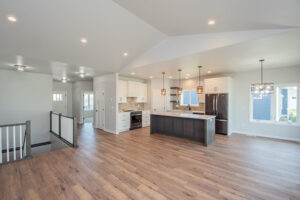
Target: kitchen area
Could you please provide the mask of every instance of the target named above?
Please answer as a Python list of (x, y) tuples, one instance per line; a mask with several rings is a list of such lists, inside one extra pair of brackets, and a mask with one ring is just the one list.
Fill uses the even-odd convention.
[[(118, 105), (119, 109), (118, 116), (118, 131), (123, 132), (139, 128), (151, 126), (151, 133), (158, 132), (169, 135), (172, 135), (169, 129), (161, 128), (167, 131), (159, 131), (158, 125), (153, 123), (159, 121), (158, 118), (164, 116), (172, 119), (172, 117), (177, 119), (177, 122), (173, 121), (169, 127), (176, 127), (174, 123), (180, 124), (178, 118), (193, 119), (194, 123), (186, 122), (190, 125), (183, 125), (177, 129), (184, 133), (190, 131), (190, 127), (198, 120), (204, 120), (203, 124), (208, 122), (212, 122), (204, 126), (210, 129), (201, 130), (201, 132), (209, 130), (209, 134), (210, 141), (204, 144), (211, 144), (214, 139), (214, 134), (231, 135), (231, 119), (230, 121), (231, 111), (230, 103), (231, 95), (231, 83), (232, 79), (229, 77), (214, 77), (201, 79), (198, 77), (180, 80), (171, 78), (165, 79), (165, 77), (156, 79), (152, 78), (147, 80), (135, 78), (136, 79), (120, 76), (118, 82)], [(182, 137), (194, 140), (202, 141), (205, 135), (199, 136), (195, 136), (196, 133), (190, 133), (194, 136), (184, 136), (176, 135)]]

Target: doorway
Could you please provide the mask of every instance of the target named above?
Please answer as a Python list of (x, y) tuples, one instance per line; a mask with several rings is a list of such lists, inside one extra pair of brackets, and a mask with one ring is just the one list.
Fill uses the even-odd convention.
[(83, 97), (83, 123), (93, 123), (94, 104), (94, 96), (93, 92), (89, 92), (91, 91), (87, 92), (84, 92)]
[(96, 91), (95, 95), (96, 95), (96, 106), (95, 119), (95, 128), (98, 128), (104, 130), (105, 128), (105, 94), (104, 90), (100, 91)]
[(67, 115), (67, 92), (65, 91), (53, 91), (52, 105), (53, 109), (54, 112), (61, 113), (65, 115)]

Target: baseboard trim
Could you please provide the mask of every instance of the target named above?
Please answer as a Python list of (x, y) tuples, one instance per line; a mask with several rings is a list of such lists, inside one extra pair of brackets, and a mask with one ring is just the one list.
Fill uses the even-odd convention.
[(108, 132), (114, 134), (118, 134), (118, 132), (108, 129), (104, 128), (103, 130), (106, 132)]
[(277, 136), (273, 136), (261, 134), (255, 133), (244, 132), (238, 131), (233, 131), (231, 132), (235, 134), (248, 135), (246, 136), (260, 137), (267, 138), (276, 139), (288, 141), (296, 142), (300, 143), (300, 139), (285, 137)]

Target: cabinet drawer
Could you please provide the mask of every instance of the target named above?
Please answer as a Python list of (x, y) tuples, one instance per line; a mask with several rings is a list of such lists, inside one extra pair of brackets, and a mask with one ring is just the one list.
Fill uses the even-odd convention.
[(130, 113), (121, 113), (118, 115), (120, 120), (126, 119), (130, 120)]

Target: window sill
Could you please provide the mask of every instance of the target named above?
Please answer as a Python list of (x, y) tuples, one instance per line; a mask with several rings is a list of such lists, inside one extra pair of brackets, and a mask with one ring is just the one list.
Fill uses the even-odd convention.
[(287, 126), (297, 127), (300, 126), (300, 124), (298, 123), (291, 123), (279, 122), (271, 121), (255, 120), (250, 120), (250, 123), (266, 124), (278, 125)]

